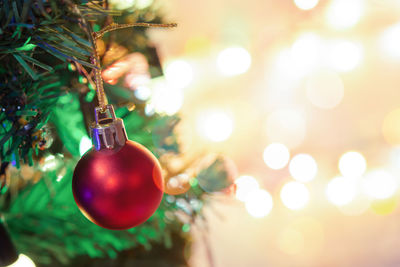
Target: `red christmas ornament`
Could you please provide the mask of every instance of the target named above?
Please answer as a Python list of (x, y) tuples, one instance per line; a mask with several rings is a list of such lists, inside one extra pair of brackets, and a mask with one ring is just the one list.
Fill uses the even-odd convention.
[[(111, 105), (107, 105), (107, 110), (111, 116), (103, 112), (100, 112), (100, 108), (96, 108), (96, 122), (92, 127), (92, 136), (95, 146), (81, 158), (75, 169), (72, 182), (72, 189), (76, 203), (83, 214), (94, 223), (102, 227), (115, 230), (120, 230), (134, 227), (146, 221), (157, 209), (161, 201), (163, 193), (163, 180), (160, 166), (154, 155), (142, 145), (127, 139), (122, 119), (116, 118)], [(97, 118), (103, 114), (103, 118)]]

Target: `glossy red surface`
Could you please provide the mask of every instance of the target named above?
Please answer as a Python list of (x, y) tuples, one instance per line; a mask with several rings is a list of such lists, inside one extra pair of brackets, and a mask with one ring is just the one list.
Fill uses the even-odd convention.
[(72, 182), (72, 188), (75, 200), (82, 213), (90, 220), (96, 224), (102, 227), (115, 230), (120, 230), (134, 227), (146, 221), (157, 209), (161, 201), (163, 193), (163, 184), (161, 168), (156, 158), (151, 152), (141, 145), (132, 141), (128, 141), (116, 154), (108, 150), (98, 151), (93, 149), (86, 153), (78, 163), (75, 169)]

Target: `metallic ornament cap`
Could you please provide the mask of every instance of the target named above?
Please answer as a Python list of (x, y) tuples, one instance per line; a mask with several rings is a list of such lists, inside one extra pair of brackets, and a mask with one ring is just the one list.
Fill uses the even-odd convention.
[(127, 136), (124, 125), (123, 120), (119, 118), (116, 118), (114, 110), (112, 105), (107, 105), (103, 110), (100, 106), (95, 108), (95, 121), (91, 126), (91, 133), (92, 139), (94, 146), (97, 151), (105, 149), (112, 150), (119, 149), (124, 146), (127, 140)]

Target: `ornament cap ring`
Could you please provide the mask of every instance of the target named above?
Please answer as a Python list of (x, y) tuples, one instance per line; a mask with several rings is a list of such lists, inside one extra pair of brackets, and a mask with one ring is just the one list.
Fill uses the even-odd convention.
[(114, 109), (112, 105), (106, 105), (104, 109), (101, 107), (95, 107), (95, 122), (92, 123), (91, 128), (91, 133), (92, 139), (94, 146), (97, 151), (105, 149), (112, 150), (119, 149), (124, 146), (127, 140), (127, 136), (124, 124), (122, 119), (116, 117), (115, 114)]

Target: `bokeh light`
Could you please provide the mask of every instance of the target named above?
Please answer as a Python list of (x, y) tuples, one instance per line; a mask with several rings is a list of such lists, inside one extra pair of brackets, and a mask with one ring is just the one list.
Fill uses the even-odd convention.
[(306, 92), (308, 100), (315, 106), (319, 108), (326, 109), (331, 109), (339, 105), (343, 98), (344, 94), (344, 85), (339, 75), (334, 72), (326, 70), (320, 70), (311, 74), (308, 78), (306, 84)]
[(193, 78), (193, 69), (191, 65), (187, 61), (180, 59), (181, 60), (177, 60), (171, 61), (172, 62), (166, 64), (164, 71), (165, 78), (170, 86), (174, 88), (178, 88), (181, 89), (186, 87), (192, 82)]
[(304, 140), (306, 133), (306, 127), (305, 120), (303, 116), (299, 111), (290, 109), (281, 109), (274, 111), (268, 116), (267, 121), (267, 135), (268, 139), (272, 142), (283, 143), (289, 148), (294, 148), (300, 145)]
[(295, 5), (300, 9), (305, 10), (309, 10), (313, 8), (318, 4), (319, 0), (294, 0)]
[(80, 156), (83, 156), (88, 150), (92, 148), (92, 143), (91, 139), (87, 136), (86, 135), (81, 138), (79, 146), (79, 150)]
[(354, 69), (362, 62), (363, 58), (363, 49), (362, 45), (357, 43), (345, 40), (337, 40), (332, 42), (329, 46), (328, 61), (329, 66), (335, 70), (341, 72), (346, 72), (350, 71)]
[(392, 59), (399, 60), (400, 60), (400, 23), (391, 26), (382, 32), (379, 39), (379, 45), (382, 55), (387, 59), (394, 60)]
[(12, 264), (7, 266), (8, 267), (34, 267), (36, 266), (34, 262), (27, 256), (23, 254), (19, 254), (17, 261)]
[(266, 165), (272, 169), (276, 169), (275, 170), (284, 168), (287, 164), (289, 160), (290, 156), (290, 154), (289, 150), (284, 144), (276, 143), (272, 143), (265, 148), (263, 155), (263, 159)]
[(233, 131), (234, 123), (233, 118), (226, 112), (222, 110), (206, 110), (198, 116), (197, 121), (197, 129), (200, 134), (205, 138), (211, 141), (216, 142), (220, 142), (224, 141), (229, 138)]
[(135, 0), (135, 7), (139, 9), (143, 9), (149, 7), (153, 2), (153, 0)]
[(134, 5), (136, 0), (110, 0), (110, 6), (111, 4), (114, 8), (119, 9), (121, 10), (130, 8)]
[(148, 86), (140, 85), (142, 86), (138, 86), (134, 91), (134, 94), (136, 98), (142, 101), (146, 101), (147, 100), (151, 97), (152, 93), (150, 88)]
[(327, 199), (333, 204), (337, 206), (341, 206), (345, 205), (349, 203), (355, 198), (356, 194), (356, 186), (355, 181), (349, 178), (345, 177), (335, 177), (327, 184), (325, 194), (326, 192)]
[(189, 190), (191, 186), (189, 180), (190, 182), (190, 178), (188, 174), (183, 173), (172, 177), (167, 177), (164, 181), (164, 191), (166, 194), (175, 195), (183, 194)]
[(254, 191), (258, 190), (259, 188), (259, 184), (255, 178), (251, 176), (245, 175), (243, 175), (236, 179), (234, 183), (236, 184), (236, 191), (235, 195), (237, 199), (243, 202), (245, 202), (246, 201), (248, 196)]
[(385, 139), (389, 144), (394, 145), (400, 145), (400, 108), (397, 108), (386, 115), (384, 119), (382, 129), (383, 135)]
[(291, 48), (291, 57), (295, 65), (296, 71), (300, 72), (307, 73), (317, 67), (321, 50), (321, 41), (318, 35), (314, 33), (304, 33), (299, 36), (293, 44)]
[(364, 4), (363, 0), (333, 0), (327, 10), (326, 18), (329, 25), (330, 26), (335, 29), (347, 29), (352, 27), (358, 23), (364, 11)]
[(362, 182), (362, 186), (363, 190), (366, 195), (375, 199), (386, 199), (392, 197), (395, 193), (397, 189), (398, 185), (394, 176), (388, 172), (384, 170), (372, 170), (374, 171), (367, 172), (363, 178)]
[(41, 163), (41, 167), (42, 171), (50, 171), (56, 169), (57, 165), (60, 163), (60, 159), (58, 158), (54, 155), (50, 154), (44, 158), (43, 163)]
[(157, 81), (153, 81), (153, 93), (149, 103), (150, 106), (154, 108), (155, 112), (164, 114), (168, 115), (172, 115), (178, 112), (183, 105), (184, 97), (183, 91), (180, 89), (169, 87), (167, 83), (162, 79), (158, 79)]
[(309, 191), (307, 187), (303, 184), (299, 182), (293, 182), (293, 181), (285, 184), (282, 188), (280, 192), (280, 196), (283, 203), (286, 207), (292, 210), (299, 210), (305, 207), (309, 201), (310, 197)]
[(396, 209), (398, 202), (398, 201), (397, 197), (391, 197), (391, 198), (380, 200), (376, 200), (372, 202), (370, 207), (372, 211), (376, 214), (381, 215), (386, 215), (390, 214)]
[(311, 155), (305, 154), (299, 154), (295, 156), (294, 156), (290, 162), (289, 165), (289, 171), (293, 178), (298, 181), (301, 182), (308, 182), (314, 179), (317, 173), (318, 169), (317, 164), (315, 160)]
[(364, 157), (361, 153), (353, 151), (350, 151), (345, 153), (340, 157), (338, 165), (340, 172), (343, 176), (350, 177), (359, 177), (363, 175), (366, 170), (367, 166), (367, 165), (366, 161)]
[(241, 74), (246, 72), (250, 68), (251, 62), (251, 56), (247, 50), (242, 47), (230, 47), (225, 49), (220, 52), (217, 58), (217, 65), (218, 69), (223, 75), (228, 76), (232, 76)]
[(262, 189), (259, 189), (254, 191), (246, 198), (245, 205), (247, 212), (252, 216), (256, 218), (261, 218), (266, 216), (271, 212), (273, 205), (273, 201), (271, 196), (267, 191)]

